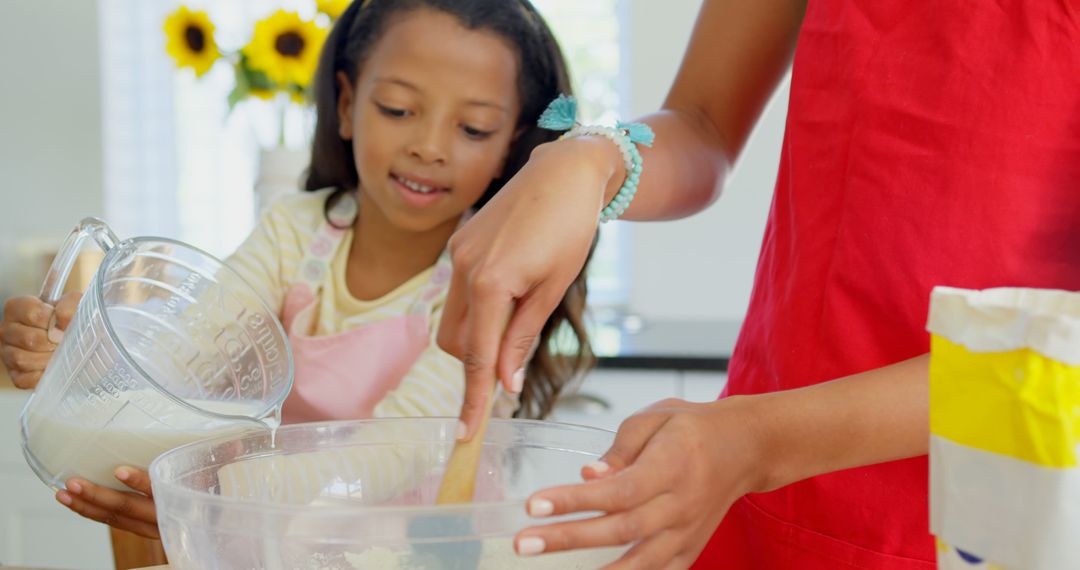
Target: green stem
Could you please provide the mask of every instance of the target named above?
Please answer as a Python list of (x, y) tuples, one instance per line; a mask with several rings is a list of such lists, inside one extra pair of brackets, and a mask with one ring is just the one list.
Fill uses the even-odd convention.
[(280, 112), (279, 121), (278, 146), (284, 149), (285, 143), (285, 128), (287, 105), (288, 104), (287, 95), (279, 94), (278, 96)]

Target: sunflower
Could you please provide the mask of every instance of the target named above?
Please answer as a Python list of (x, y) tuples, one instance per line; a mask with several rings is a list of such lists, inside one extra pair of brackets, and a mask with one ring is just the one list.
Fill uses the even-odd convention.
[(252, 88), (247, 92), (251, 95), (260, 99), (265, 100), (273, 100), (276, 95), (277, 95), (277, 91), (268, 89)]
[(351, 2), (351, 0), (316, 0), (317, 7), (318, 11), (327, 15), (333, 20), (336, 20), (345, 10)]
[(214, 39), (214, 26), (205, 12), (199, 11), (192, 11), (182, 5), (178, 10), (169, 16), (163, 24), (167, 39), (166, 50), (175, 60), (179, 67), (191, 67), (197, 76), (201, 76), (209, 70), (220, 55), (219, 51)]
[(327, 36), (327, 30), (310, 21), (305, 21), (296, 13), (280, 10), (256, 24), (252, 40), (242, 51), (249, 61), (251, 68), (264, 74), (272, 81), (280, 85), (294, 84), (302, 88), (309, 85), (316, 69), (320, 50)]

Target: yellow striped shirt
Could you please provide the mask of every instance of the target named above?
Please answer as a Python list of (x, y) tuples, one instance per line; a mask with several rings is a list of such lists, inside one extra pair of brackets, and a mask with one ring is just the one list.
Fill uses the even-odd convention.
[[(247, 280), (280, 317), (286, 296), (291, 286), (299, 280), (298, 273), (306, 252), (324, 221), (324, 205), (330, 190), (285, 196), (269, 207), (254, 230), (227, 262)], [(374, 417), (457, 416), (463, 400), (464, 390), (464, 371), (461, 362), (438, 347), (434, 340), (446, 298), (445, 290), (433, 303), (430, 324), (431, 342), (396, 388), (377, 405), (374, 411)], [(434, 268), (429, 267), (381, 298), (369, 301), (357, 299), (349, 292), (345, 278), (353, 232), (349, 229), (337, 246), (328, 271), (323, 278), (321, 295), (313, 335), (334, 334), (405, 314), (423, 292)], [(493, 414), (497, 417), (509, 417), (518, 406), (517, 397), (500, 391)]]

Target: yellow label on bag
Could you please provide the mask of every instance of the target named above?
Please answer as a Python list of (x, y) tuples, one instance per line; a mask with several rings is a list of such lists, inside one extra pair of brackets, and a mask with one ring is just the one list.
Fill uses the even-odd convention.
[(1077, 446), (1080, 441), (1080, 366), (1069, 366), (1028, 349), (999, 352), (974, 352), (941, 336), (932, 334), (930, 372), (930, 428), (932, 433), (962, 445), (1015, 458), (1048, 467), (1061, 468), (1078, 466)]

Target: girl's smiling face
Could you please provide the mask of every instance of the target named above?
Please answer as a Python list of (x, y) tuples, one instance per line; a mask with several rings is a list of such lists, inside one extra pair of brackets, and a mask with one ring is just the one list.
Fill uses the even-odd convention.
[(456, 222), (462, 213), (475, 204), (503, 170), (520, 112), (517, 54), (507, 42), (492, 32), (466, 29), (454, 16), (428, 9), (416, 9), (394, 18), (363, 64), (354, 87), (343, 72), (338, 73), (340, 137), (352, 141), (362, 202), (375, 205), (392, 225), (404, 230), (422, 232)]

